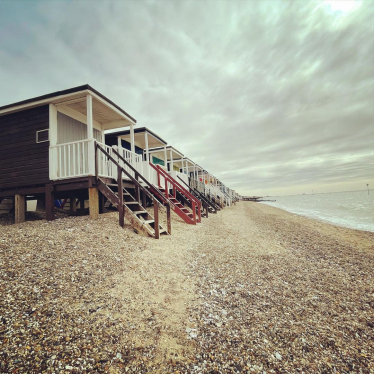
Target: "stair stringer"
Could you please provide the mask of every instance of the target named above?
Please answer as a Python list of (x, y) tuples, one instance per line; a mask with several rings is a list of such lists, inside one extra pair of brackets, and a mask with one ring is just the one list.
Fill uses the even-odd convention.
[[(174, 212), (188, 224), (195, 224), (194, 220), (191, 218), (178, 207), (174, 204), (172, 200), (169, 199), (171, 208)], [(156, 188), (151, 188), (151, 192), (155, 195), (162, 199), (162, 198), (159, 194)], [(167, 196), (163, 195), (164, 198)], [(162, 191), (159, 192), (162, 193)]]
[[(128, 213), (127, 217), (131, 225), (136, 231), (139, 234), (143, 236), (155, 237), (155, 231), (148, 223), (141, 220), (137, 214), (135, 214), (124, 202), (124, 210)], [(118, 196), (110, 189), (108, 185), (99, 178), (98, 179), (98, 188), (108, 200), (112, 203), (114, 207), (118, 209), (119, 200)], [(145, 213), (141, 214), (146, 214), (148, 219), (153, 220), (153, 218), (139, 203), (139, 205)], [(133, 202), (137, 202), (128, 191), (124, 187), (123, 191), (130, 196)], [(161, 225), (159, 225), (160, 229), (160, 234), (168, 234), (166, 230), (165, 231)]]

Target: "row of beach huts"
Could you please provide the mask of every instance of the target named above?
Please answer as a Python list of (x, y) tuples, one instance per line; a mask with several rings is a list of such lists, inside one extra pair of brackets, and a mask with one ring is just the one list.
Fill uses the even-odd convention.
[[(27, 200), (35, 200), (44, 208), (46, 220), (53, 220), (57, 211), (74, 213), (87, 210), (92, 220), (108, 209), (116, 209), (119, 213), (119, 223), (123, 228), (126, 218), (138, 234), (150, 236), (158, 239), (161, 235), (171, 234), (171, 210), (189, 224), (197, 224), (204, 218), (236, 203), (242, 197), (206, 170), (147, 128), (136, 128), (136, 120), (109, 99), (88, 85), (84, 85), (0, 107), (0, 204), (12, 203), (16, 224), (25, 221)], [(162, 206), (166, 216), (164, 227), (160, 224), (159, 213)]]

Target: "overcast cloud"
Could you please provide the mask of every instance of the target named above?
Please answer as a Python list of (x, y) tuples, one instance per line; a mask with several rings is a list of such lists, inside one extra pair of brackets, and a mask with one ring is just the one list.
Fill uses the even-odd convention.
[(356, 189), (364, 189), (368, 183), (374, 186), (374, 2), (292, 1), (141, 1), (2, 1), (0, 5), (0, 106), (39, 95), (88, 83), (137, 118), (138, 126), (147, 126), (180, 151), (242, 194), (280, 194)]

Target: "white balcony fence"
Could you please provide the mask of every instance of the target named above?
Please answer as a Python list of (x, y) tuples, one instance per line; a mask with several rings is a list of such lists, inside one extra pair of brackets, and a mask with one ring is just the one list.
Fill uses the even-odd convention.
[(50, 179), (54, 180), (57, 179), (71, 178), (84, 176), (89, 174), (89, 146), (93, 146), (93, 140), (82, 140), (78, 141), (61, 144), (49, 147)]
[[(106, 154), (99, 150), (98, 149), (97, 154), (98, 175), (103, 177), (117, 179), (118, 174), (117, 167), (110, 159)], [(115, 156), (112, 147), (106, 145), (102, 143), (97, 142), (108, 154), (116, 160), (118, 160), (118, 156)]]
[(200, 193), (205, 194), (205, 184), (196, 179), (192, 178), (190, 180), (190, 187), (193, 188), (197, 189)]
[(224, 192), (223, 193), (219, 187), (211, 184), (207, 184), (206, 186), (206, 190), (210, 192), (213, 195), (217, 197), (228, 206), (231, 206), (231, 198), (229, 197)]
[[(95, 140), (89, 139), (77, 141), (51, 146), (50, 145), (49, 152), (50, 176), (51, 180), (63, 179), (80, 177), (95, 174)], [(111, 161), (107, 155), (100, 151), (97, 152), (98, 172), (99, 176), (117, 179), (117, 166)], [(119, 149), (118, 153), (140, 173), (142, 173), (142, 156), (136, 154), (124, 149)], [(113, 148), (104, 144), (97, 142), (105, 151), (123, 166), (123, 168), (133, 176), (135, 173), (122, 161), (113, 153)]]
[[(112, 147), (115, 148), (120, 155), (140, 174), (144, 176), (143, 171), (143, 166), (142, 155), (137, 154), (126, 149), (121, 147)], [(133, 177), (135, 177), (135, 174), (128, 165), (125, 164), (122, 160), (118, 160), (117, 156), (113, 157), (118, 161), (123, 168)]]
[(180, 180), (178, 177), (180, 177), (188, 186), (189, 184), (189, 179), (187, 174), (178, 172), (174, 170), (170, 172), (169, 173), (173, 179), (174, 179), (180, 184), (184, 187), (186, 187)]

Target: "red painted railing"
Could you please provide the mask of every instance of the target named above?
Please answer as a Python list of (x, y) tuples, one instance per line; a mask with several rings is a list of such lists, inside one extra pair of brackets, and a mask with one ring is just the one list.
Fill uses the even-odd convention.
[[(168, 184), (170, 184), (172, 188), (172, 193), (174, 198), (176, 198), (176, 193), (177, 191), (190, 201), (192, 206), (191, 208), (193, 213), (193, 218), (195, 225), (197, 220), (201, 223), (201, 201), (195, 197), (180, 184), (173, 178), (159, 165), (155, 165), (150, 162), (151, 167), (155, 169), (157, 173), (158, 182), (158, 186), (162, 186), (160, 184), (161, 175), (164, 179), (165, 183), (165, 194), (166, 198), (169, 198), (169, 191)], [(196, 218), (196, 213), (197, 215), (198, 218)]]

